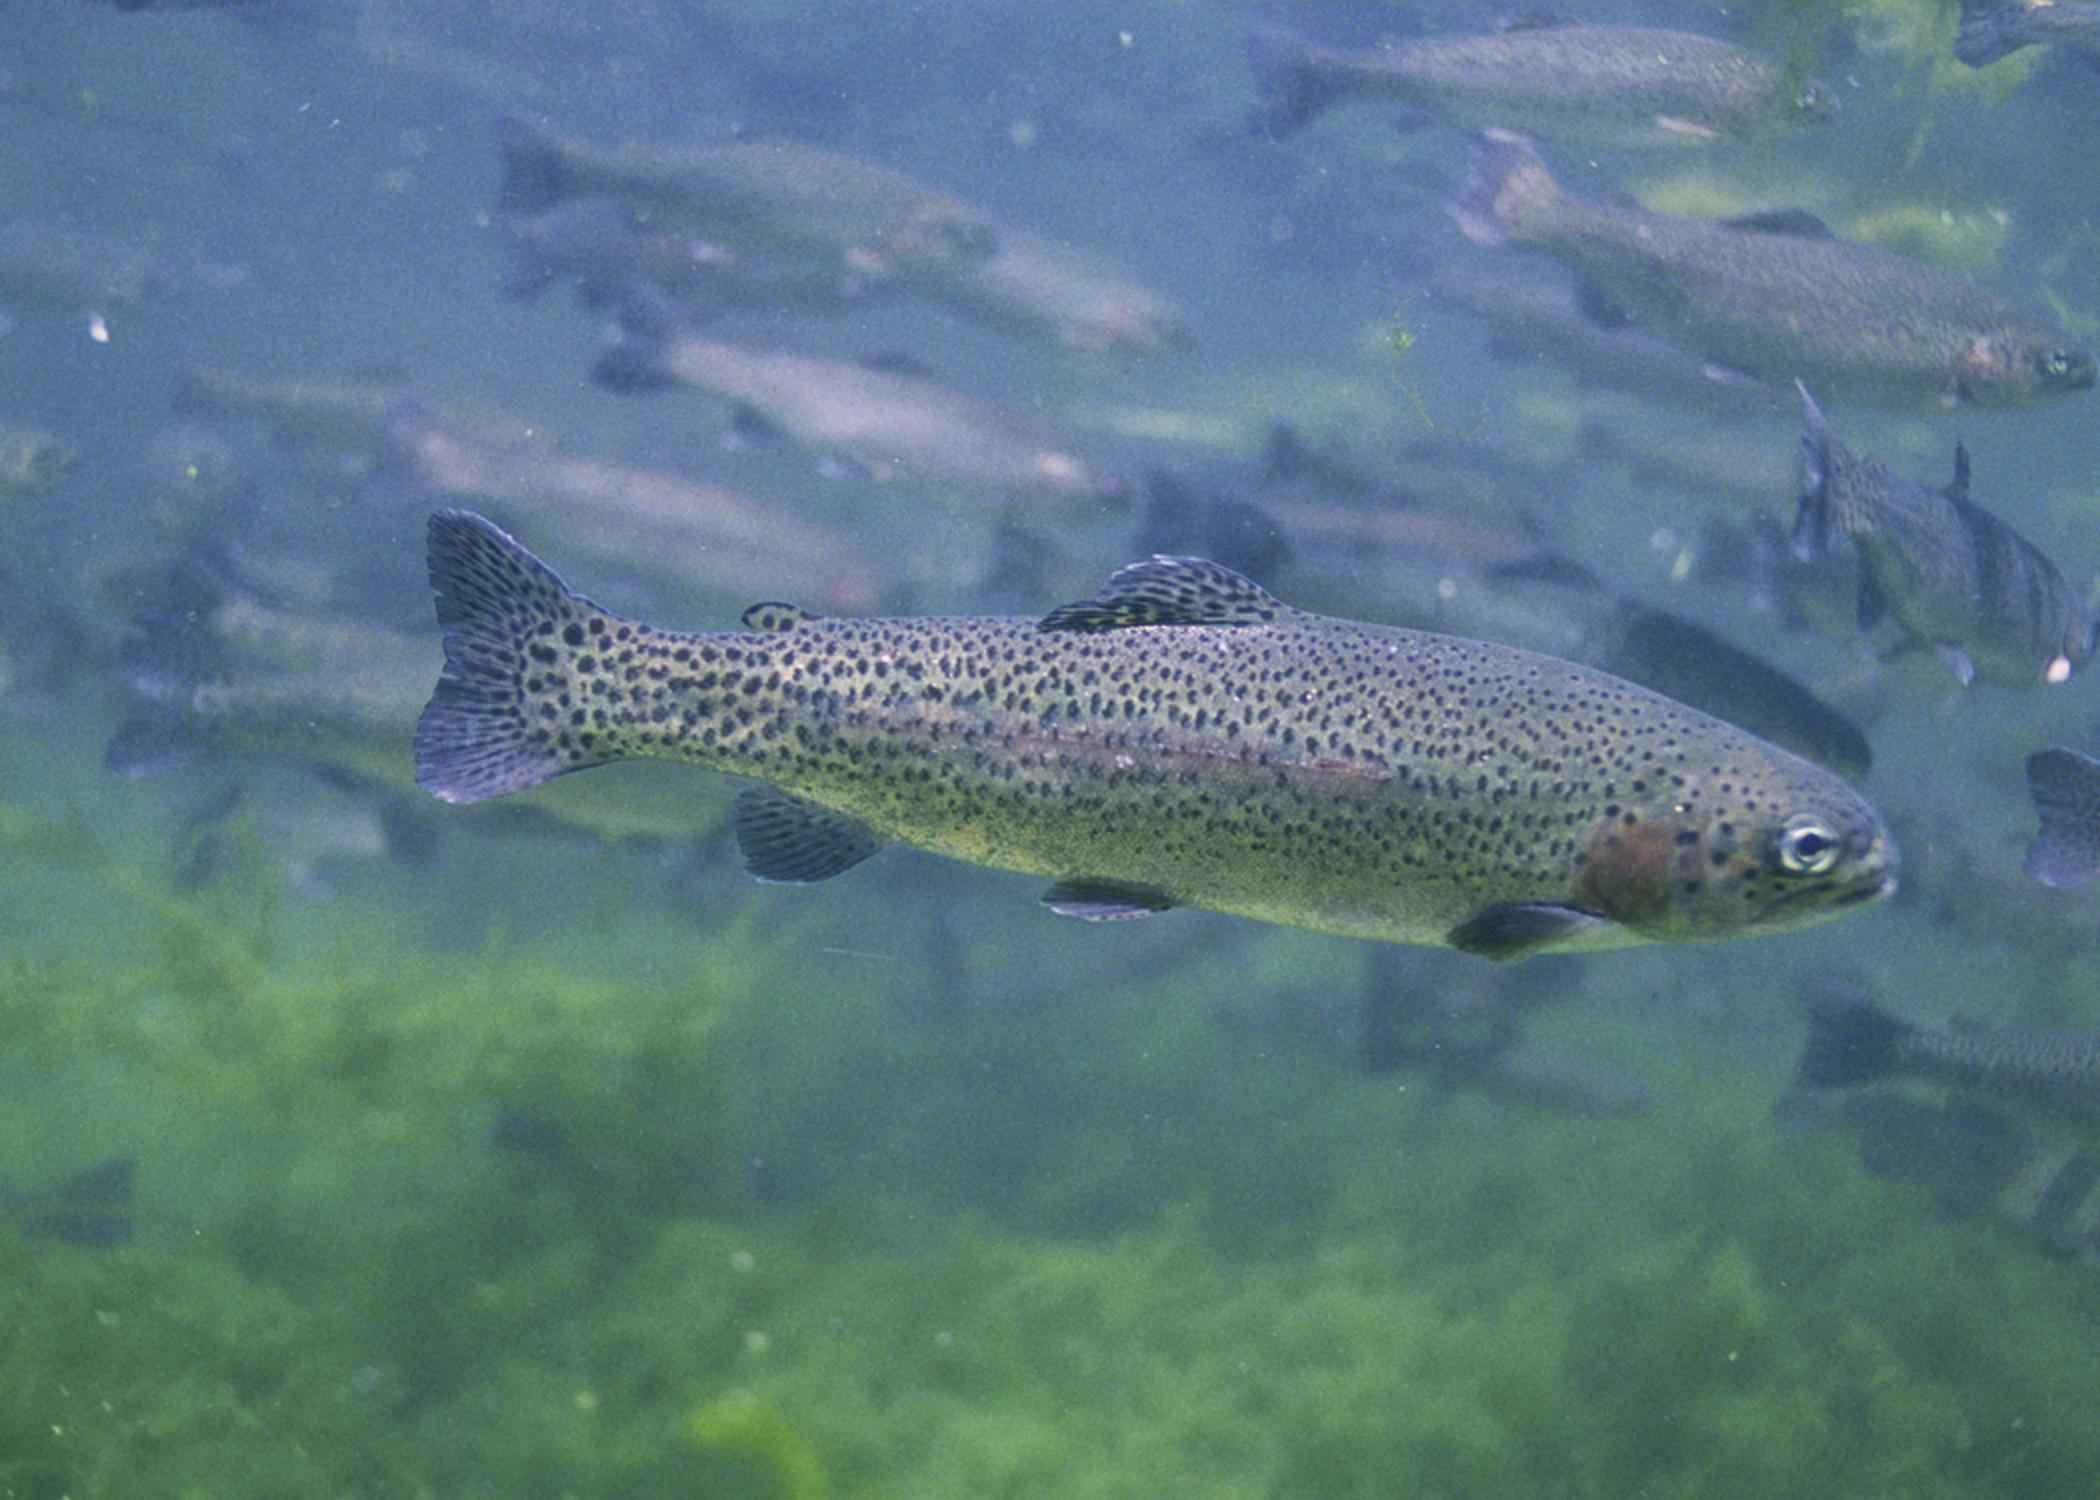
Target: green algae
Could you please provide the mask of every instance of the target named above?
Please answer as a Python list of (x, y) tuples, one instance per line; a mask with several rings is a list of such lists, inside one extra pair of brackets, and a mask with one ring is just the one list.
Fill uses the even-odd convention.
[[(900, 1021), (920, 970), (875, 984), (865, 963), (818, 984), (788, 957), (823, 941), (822, 913), (715, 921), (683, 969), (648, 973), (593, 959), (557, 934), (501, 933), (452, 953), (406, 948), (379, 923), (343, 913), (297, 942), (260, 861), (206, 900), (176, 898), (70, 821), (0, 814), (8, 848), (98, 890), (110, 950), (62, 961), (13, 956), (0, 976), (9, 1059), (57, 1089), (90, 1065), (117, 1073), (136, 1119), (168, 1122), (143, 1146), (141, 1238), (108, 1254), (0, 1235), (0, 1496), (706, 1494), (764, 1500), (838, 1496), (1686, 1496), (2071, 1494), (2099, 1466), (2078, 1267), (2029, 1260), (1983, 1224), (1942, 1225), (1906, 1190), (1864, 1178), (1842, 1140), (1781, 1138), (1764, 1118), (1773, 1079), (1646, 1055), (1660, 1098), (1656, 1120), (1572, 1125), (1348, 1074), (1333, 1060), (1218, 1028), (1219, 994), (1351, 984), (1355, 950), (1308, 940), (1219, 944), (1117, 988)], [(515, 1106), (563, 1123), (567, 1144), (530, 1154), (489, 1148), (493, 1112)], [(33, 1094), (14, 1105), (16, 1128), (61, 1117)]]

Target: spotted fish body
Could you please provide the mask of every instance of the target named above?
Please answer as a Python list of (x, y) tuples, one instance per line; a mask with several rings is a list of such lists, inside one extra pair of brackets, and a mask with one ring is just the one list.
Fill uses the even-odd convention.
[(1531, 244), (1570, 265), (1600, 297), (1652, 333), (1706, 358), (1774, 384), (1799, 377), (1851, 399), (1901, 408), (1960, 401), (2009, 406), (2090, 390), (2100, 372), (2093, 355), (2045, 317), (2019, 309), (1967, 277), (1870, 246), (1842, 241), (1811, 215), (1788, 209), (1718, 222), (1657, 212), (1576, 194), (1557, 182), (1529, 139), (1493, 128), (1477, 136), (1469, 179), (1450, 209), (1462, 232), (1479, 244)]
[(1355, 51), (1318, 46), (1277, 27), (1260, 27), (1250, 39), (1249, 56), (1267, 108), (1257, 123), (1276, 136), (1295, 130), (1341, 99), (1361, 97), (1396, 101), (1474, 126), (1515, 125), (1564, 139), (1603, 145), (1702, 144), (1779, 119), (1817, 120), (1830, 117), (1829, 99), (1813, 80), (1789, 80), (1777, 65), (1726, 42), (1697, 34), (1629, 26), (1562, 24), (1512, 27), (1496, 32), (1426, 37)]
[(1884, 1079), (1908, 1077), (1930, 1080), (2028, 1106), (2041, 1113), (2100, 1127), (2100, 1034), (2044, 1031), (2032, 1028), (1961, 1023), (1938, 1027), (1918, 1025), (1887, 1012), (1860, 993), (1839, 989), (1812, 997), (1809, 1008), (1809, 1032), (1797, 1073), (1798, 1082), (1809, 1088), (1850, 1087)]
[(1850, 538), (1859, 555), (1859, 620), (1868, 629), (1886, 615), (1897, 621), (1910, 642), (1935, 650), (1964, 687), (1977, 677), (2012, 687), (2064, 682), (2093, 655), (2100, 624), (2054, 561), (2012, 527), (1970, 500), (1967, 451), (1957, 444), (1954, 482), (1940, 489), (1898, 477), (1877, 461), (1855, 454), (1835, 434), (1806, 387), (1797, 383), (1805, 408), (1798, 467), (1800, 497), (1793, 540), (1797, 557), (1814, 562), (1840, 536)]
[(1729, 936), (1803, 925), (1891, 890), (1896, 851), (1873, 808), (1827, 772), (1720, 722), (1598, 671), (1505, 646), (1326, 618), (1292, 609), (1215, 563), (1163, 557), (1119, 571), (1101, 595), (1044, 617), (820, 619), (785, 605), (754, 606), (741, 633), (673, 634), (617, 618), (578, 595), (503, 532), (468, 512), (441, 512), (430, 523), (430, 559), (447, 664), (417, 733), (418, 780), (441, 799), (469, 803), (620, 758), (665, 757), (757, 779), (738, 807), (738, 834), (753, 873), (777, 879), (824, 879), (893, 841), (1054, 881), (1044, 901), (1061, 914), (1108, 920), (1188, 905), (1347, 936), (1453, 946), (1494, 956)]

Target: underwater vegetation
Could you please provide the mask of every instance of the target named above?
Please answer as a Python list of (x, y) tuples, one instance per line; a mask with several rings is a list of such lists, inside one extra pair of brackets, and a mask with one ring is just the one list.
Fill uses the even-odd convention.
[(108, 1253), (0, 1234), (0, 1498), (702, 1494), (714, 1497), (1362, 1497), (2023, 1496), (2082, 1493), (2099, 1466), (2090, 1270), (2017, 1255), (1985, 1225), (1940, 1223), (1903, 1190), (1865, 1178), (1839, 1142), (1777, 1133), (1759, 1079), (1720, 1084), (1694, 1057), (1658, 1064), (1655, 1118), (1576, 1125), (1357, 1077), (1323, 1059), (1247, 1046), (1205, 1019), (1227, 972), (1255, 987), (1305, 977), (1317, 941), (1237, 947), (1079, 1005), (959, 1007), (931, 1026), (865, 980), (797, 1000), (782, 993), (778, 953), (822, 934), (730, 915), (674, 981), (650, 981), (513, 934), (461, 952), (413, 952), (378, 930), (291, 944), (260, 864), (193, 903), (63, 820), (0, 807), (0, 851), (99, 893), (109, 952), (70, 962), (17, 953), (0, 970), (9, 1138), (36, 1143), (92, 1075), (118, 1080), (99, 1126), (141, 1153), (138, 1238)]

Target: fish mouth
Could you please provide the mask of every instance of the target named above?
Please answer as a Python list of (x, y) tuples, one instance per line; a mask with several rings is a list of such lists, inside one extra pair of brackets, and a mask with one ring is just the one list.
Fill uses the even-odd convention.
[(1871, 883), (1863, 882), (1832, 897), (1826, 888), (1807, 887), (1778, 897), (1760, 909), (1756, 925), (1765, 926), (1789, 919), (1797, 913), (1804, 902), (1817, 898), (1821, 915), (1830, 916), (1893, 896), (1899, 886), (1895, 873), (1885, 873)]

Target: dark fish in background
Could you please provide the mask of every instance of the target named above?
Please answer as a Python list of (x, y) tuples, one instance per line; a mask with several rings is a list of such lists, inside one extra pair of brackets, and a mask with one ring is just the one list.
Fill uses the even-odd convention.
[(1898, 622), (1910, 644), (1932, 648), (1965, 687), (1977, 677), (2014, 687), (2063, 682), (2094, 653), (2100, 622), (2051, 560), (2010, 526), (1970, 501), (1967, 451), (1957, 444), (1954, 479), (1940, 490), (1897, 477), (1878, 462), (1855, 455), (1836, 437), (1804, 385), (1800, 387), (1806, 417), (1799, 458), (1799, 506), (1793, 532), (1794, 550), (1805, 560), (1823, 555), (1835, 537), (1850, 537), (1859, 558), (1858, 614), (1862, 629), (1871, 629), (1885, 615)]
[(1049, 877), (1044, 903), (1059, 916), (1120, 921), (1186, 905), (1342, 935), (1451, 946), (1488, 957), (1738, 936), (1832, 918), (1892, 892), (1896, 852), (1876, 812), (1833, 775), (1739, 730), (1601, 672), (1511, 647), (1311, 615), (1204, 559), (1158, 558), (1118, 571), (1099, 594), (1041, 617), (819, 619), (784, 603), (753, 605), (738, 632), (670, 634), (606, 613), (480, 516), (444, 511), (431, 519), (428, 562), (445, 640), (445, 668), (416, 734), (418, 781), (445, 802), (477, 802), (620, 759), (662, 758), (759, 779), (739, 797), (735, 828), (749, 868), (762, 878), (806, 883), (842, 873), (894, 840), (973, 863)]
[(1452, 261), (1438, 266), (1430, 282), (1431, 294), (1487, 322), (1491, 331), (1488, 349), (1493, 356), (1517, 364), (1550, 363), (1559, 365), (1588, 386), (1631, 391), (1637, 395), (1731, 416), (1770, 410), (1777, 395), (1764, 381), (1717, 364), (1602, 309), (1586, 306), (1577, 286), (1566, 278), (1540, 274), (1535, 264), (1516, 265), (1491, 256), (1471, 261)]
[(1665, 695), (1688, 703), (1857, 781), (1872, 769), (1872, 749), (1866, 735), (1850, 717), (1760, 657), (1685, 616), (1620, 596), (1587, 636), (1585, 659)]
[(1147, 500), (1136, 541), (1136, 551), (1145, 554), (1193, 554), (1205, 556), (1260, 583), (1271, 585), (1289, 561), (1292, 552), (1286, 534), (1271, 515), (1257, 503), (1233, 497), (1212, 495), (1170, 469), (1153, 469), (1146, 479)]
[(1983, 67), (2029, 45), (2048, 45), (2061, 47), (2092, 66), (2100, 67), (2100, 4), (2089, 0), (1962, 0), (1959, 27), (1954, 47), (1955, 57), (1972, 67)]
[(649, 282), (680, 301), (703, 304), (712, 309), (750, 305), (804, 307), (837, 311), (851, 303), (850, 287), (837, 276), (754, 279), (750, 263), (728, 248), (694, 235), (636, 225), (620, 204), (608, 198), (584, 198), (560, 203), (534, 215), (505, 215), (496, 224), (511, 254), (511, 271), (503, 290), (513, 299), (529, 301), (562, 282), (573, 282), (584, 306), (609, 305), (626, 285), (636, 280)]
[(1880, 1089), (1811, 1092), (1795, 1088), (1775, 1104), (1774, 1117), (1786, 1129), (1841, 1129), (1854, 1138), (1862, 1167), (1877, 1178), (1907, 1184), (1930, 1194), (1938, 1210), (1954, 1220), (1989, 1218), (2048, 1254), (2100, 1261), (2100, 1157), (2082, 1141), (2038, 1130), (1990, 1102), (1960, 1093), (1929, 1100)]
[(549, 134), (509, 116), (496, 123), (503, 170), (498, 199), (499, 214), (531, 216), (581, 198), (612, 199), (628, 211), (634, 224), (652, 231), (700, 237), (741, 255), (795, 258), (826, 274), (873, 282), (988, 259), (997, 247), (998, 229), (988, 217), (959, 198), (895, 171), (837, 151), (786, 141), (735, 141), (685, 148), (633, 145), (605, 148)]
[(2008, 405), (2090, 389), (2096, 381), (2095, 359), (2052, 322), (2021, 310), (1958, 274), (1871, 247), (1839, 240), (1809, 214), (1785, 210), (1714, 222), (1578, 196), (1557, 183), (1529, 139), (1494, 128), (1477, 138), (1468, 182), (1450, 211), (1464, 233), (1478, 244), (1532, 244), (1571, 265), (1599, 296), (1647, 329), (1707, 359), (1775, 383), (1804, 375), (1857, 399), (1908, 408), (1960, 399), (1986, 405)]
[(1796, 1071), (1796, 1086), (1812, 1090), (1850, 1087), (1895, 1078), (1925, 1079), (2086, 1125), (2100, 1124), (2100, 1032), (2052, 1032), (2020, 1027), (1959, 1023), (1943, 1027), (1924, 1027), (1888, 1013), (1857, 987), (1835, 984), (1812, 989), (1807, 997), (1809, 1030)]
[(2049, 748), (2029, 754), (2025, 765), (2030, 794), (2041, 825), (2025, 856), (2024, 869), (2029, 877), (2053, 889), (2082, 886), (2100, 874), (2100, 760), (2067, 748)]
[(702, 390), (734, 404), (806, 447), (848, 459), (872, 480), (964, 487), (1005, 497), (1120, 499), (1122, 482), (1063, 449), (1054, 436), (1030, 416), (943, 384), (857, 363), (735, 343), (699, 334), (673, 310), (631, 299), (622, 310), (622, 339), (597, 362), (592, 377), (603, 387), (620, 393), (645, 393), (680, 385)]
[(79, 455), (74, 446), (46, 430), (0, 422), (0, 499), (42, 494), (55, 487), (75, 466)]
[(1551, 959), (1518, 971), (1499, 971), (1488, 985), (1455, 1001), (1445, 990), (1426, 991), (1403, 950), (1384, 946), (1367, 948), (1365, 984), (1358, 1011), (1358, 1067), (1369, 1075), (1405, 1072), (1427, 1075), (1440, 1088), (1480, 1093), (1498, 1100), (1578, 1118), (1622, 1117), (1646, 1113), (1652, 1096), (1640, 1081), (1532, 1043), (1523, 1036), (1523, 1017), (1562, 988), (1548, 979), (1532, 980), (1526, 970), (1540, 968), (1553, 975)]
[(67, 316), (110, 313), (168, 297), (174, 291), (172, 274), (157, 256), (134, 241), (116, 235), (47, 220), (20, 218), (0, 223), (0, 308), (12, 313), (43, 312)]
[[(1085, 351), (1183, 349), (1193, 342), (1180, 313), (1160, 296), (1053, 239), (1001, 224), (970, 204), (900, 173), (835, 151), (788, 141), (743, 141), (691, 148), (626, 147), (610, 150), (546, 135), (517, 120), (498, 122), (504, 166), (498, 217), (522, 224), (520, 286), (546, 274), (545, 263), (588, 262), (586, 294), (604, 280), (607, 263), (629, 261), (672, 295), (708, 297), (739, 306), (772, 301), (794, 309), (838, 312), (875, 297), (913, 294), (945, 304), (995, 328)], [(628, 240), (610, 236), (607, 221), (556, 217), (582, 200), (609, 205), (626, 221)]]
[(1774, 122), (1827, 119), (1834, 111), (1827, 91), (1810, 79), (1789, 77), (1778, 65), (1729, 43), (1697, 34), (1635, 27), (1579, 24), (1532, 24), (1486, 33), (1423, 37), (1353, 51), (1320, 46), (1278, 27), (1262, 27), (1250, 38), (1249, 55), (1263, 103), (1254, 123), (1258, 131), (1278, 138), (1302, 127), (1339, 100), (1368, 97), (1398, 103), (1462, 125), (1516, 125), (1551, 137), (1596, 145), (1703, 144)]
[(137, 1160), (129, 1155), (118, 1155), (91, 1166), (46, 1188), (20, 1189), (0, 1184), (0, 1218), (12, 1222), (25, 1236), (52, 1240), (82, 1248), (111, 1249), (128, 1243), (133, 1234), (132, 1202)]

